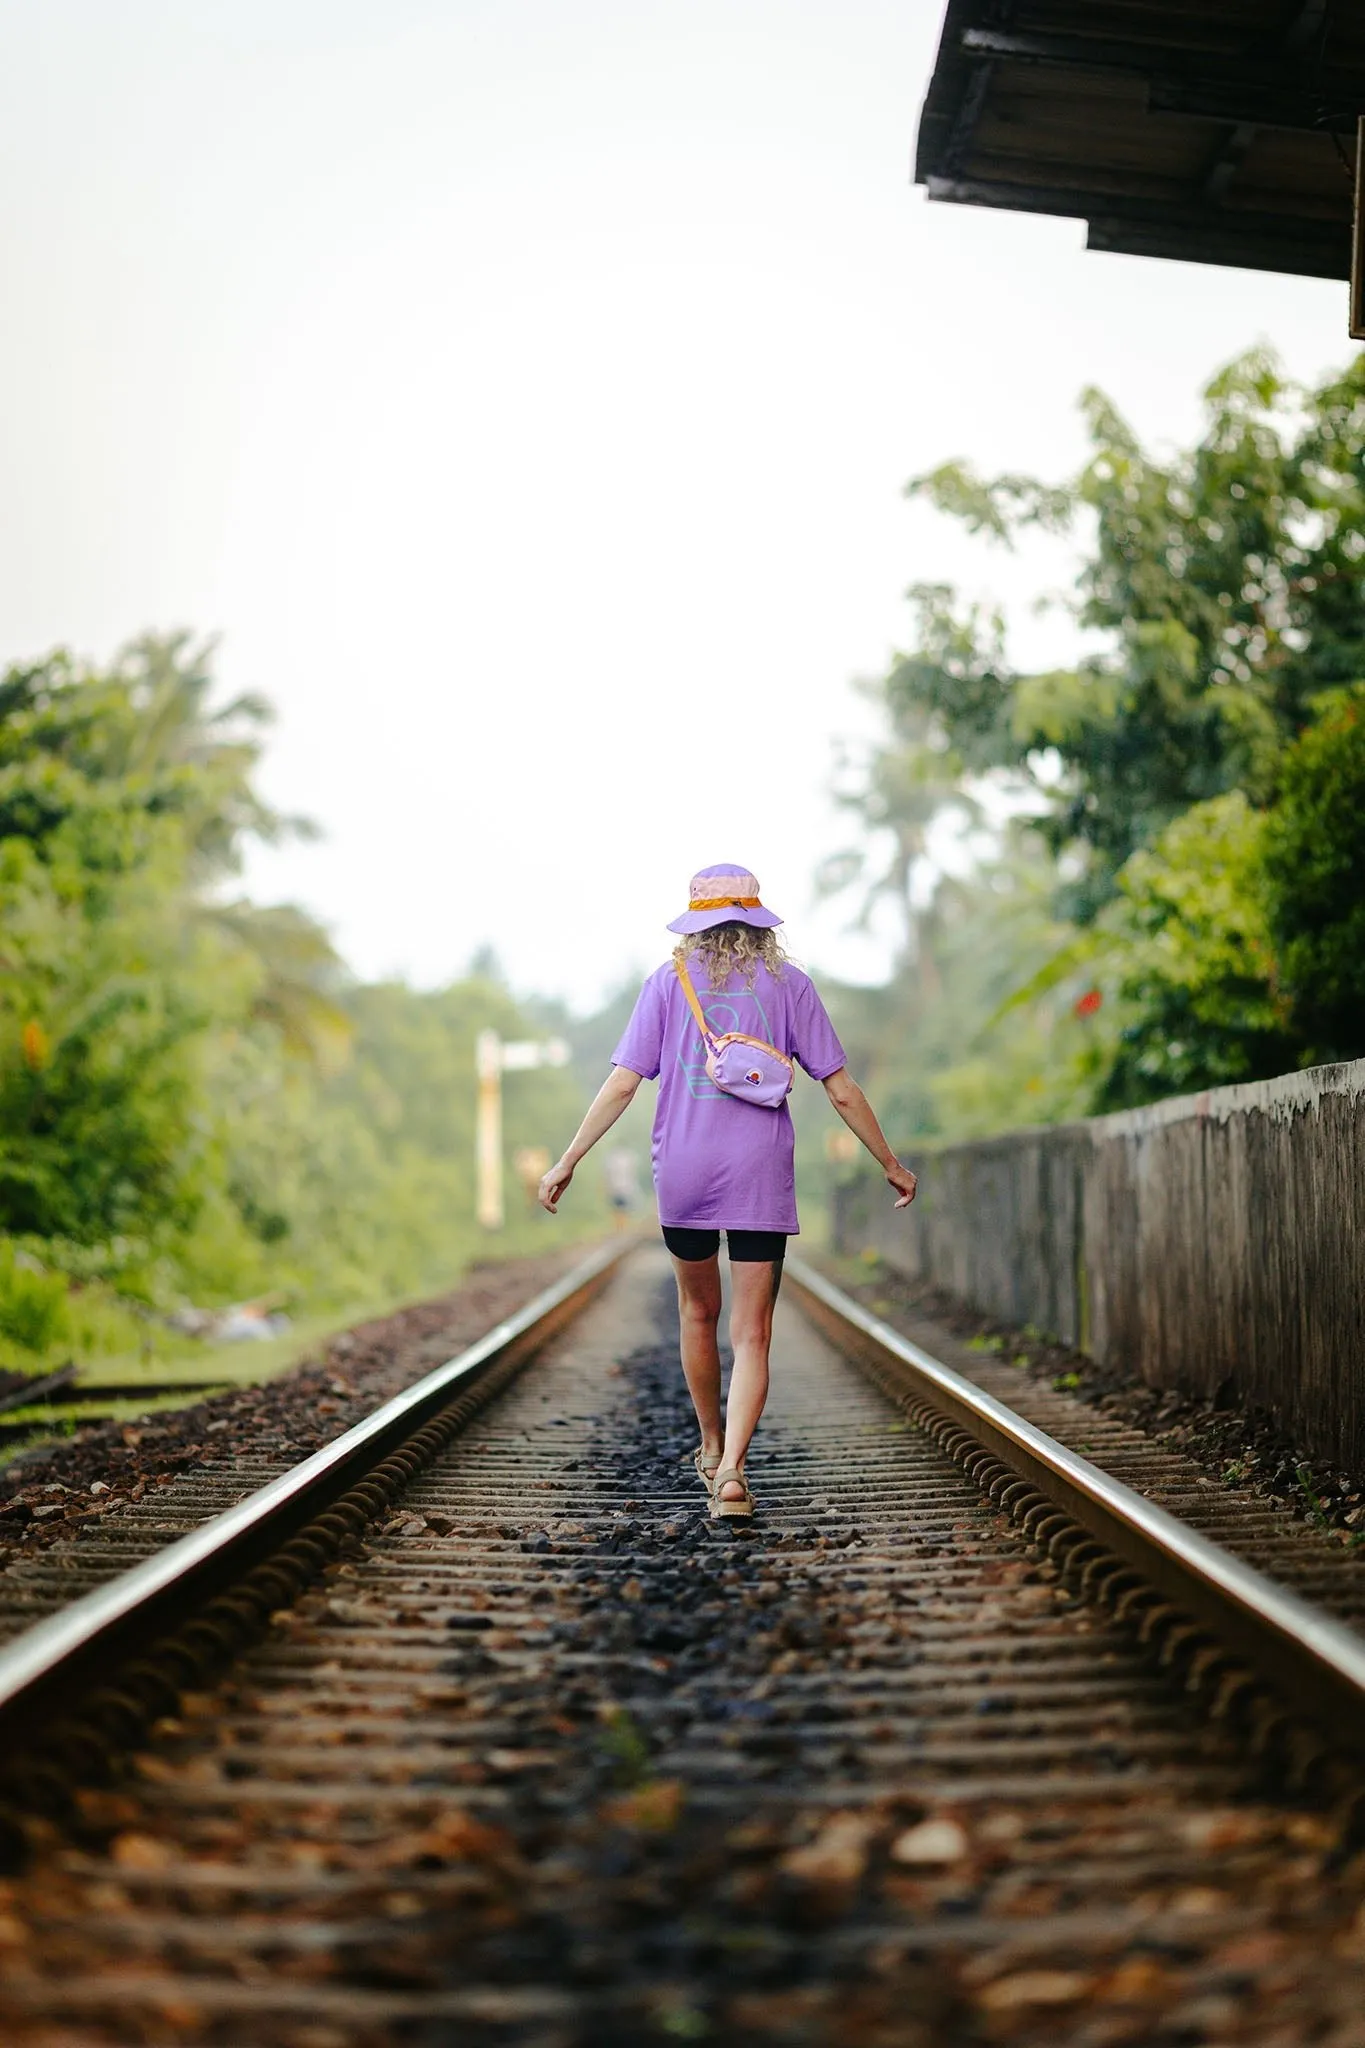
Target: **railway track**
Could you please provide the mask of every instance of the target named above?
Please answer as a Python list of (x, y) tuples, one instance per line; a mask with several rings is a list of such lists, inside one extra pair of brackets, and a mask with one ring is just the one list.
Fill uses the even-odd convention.
[(2, 1898), (4, 2040), (20, 2048), (199, 2042), (272, 2048), (621, 2047), (688, 2040), (922, 2048), (948, 2043), (1240, 2043), (1365, 2048), (1365, 1919), (1351, 1813), (1353, 1632), (1234, 1569), (1199, 1585), (1199, 1542), (1178, 1529), (1179, 1569), (1119, 1522), (1120, 1494), (970, 1395), (803, 1272), (780, 1306), (773, 1399), (751, 1466), (763, 1513), (753, 1527), (709, 1523), (688, 1459), (694, 1437), (677, 1368), (666, 1261), (652, 1250), (590, 1268), (377, 1416), (219, 1524), (138, 1565), (141, 1581), (102, 1586), (0, 1651), (0, 1733), (35, 1756), (18, 1781), (13, 1836), (28, 1847)]

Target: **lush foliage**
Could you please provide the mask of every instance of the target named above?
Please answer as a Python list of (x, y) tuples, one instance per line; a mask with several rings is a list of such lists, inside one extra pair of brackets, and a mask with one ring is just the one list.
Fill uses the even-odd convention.
[[(940, 1024), (905, 1040), (891, 1070), (918, 1054), (919, 1128), (960, 1130), (1077, 1113), (1365, 1052), (1365, 461), (1365, 357), (1315, 391), (1292, 388), (1260, 352), (1230, 365), (1207, 388), (1205, 426), (1196, 447), (1157, 460), (1098, 392), (1083, 399), (1092, 450), (1080, 473), (1061, 485), (946, 466), (909, 487), (974, 531), (1010, 546), (1028, 526), (1075, 535), (1083, 548), (1073, 616), (1096, 651), (1065, 670), (1027, 674), (1010, 668), (1000, 614), (937, 585), (916, 588), (918, 639), (877, 684), (886, 733), (842, 794), (861, 824), (860, 846), (826, 864), (825, 885), (895, 897), (906, 920), (901, 986), (913, 976), (939, 989)], [(990, 1000), (996, 977), (944, 947), (946, 929), (973, 930), (985, 889), (1014, 873), (1026, 902), (1042, 862), (1051, 869), (1043, 895), (1052, 917), (1011, 923), (996, 958), (1014, 979), (1003, 1001)], [(927, 842), (950, 806), (979, 827), (992, 784), (1016, 816), (974, 883), (934, 881)]]
[[(483, 1025), (520, 1037), (534, 1027), (500, 984), (480, 975), (435, 993), (354, 985), (320, 928), (295, 908), (233, 901), (226, 893), (246, 837), (300, 828), (270, 812), (253, 788), (267, 708), (251, 697), (214, 708), (209, 650), (178, 636), (139, 641), (106, 670), (86, 669), (62, 654), (0, 678), (0, 1240), (0, 1347), (42, 1353), (95, 1331), (91, 1305), (100, 1287), (162, 1308), (187, 1297), (203, 1304), (260, 1295), (313, 1307), (390, 1298), (447, 1282), (481, 1243), (472, 1212), (473, 1044)], [(572, 1126), (581, 1094), (572, 1077), (554, 1072), (517, 1075), (507, 1089), (508, 1153)], [(535, 1220), (514, 1201), (505, 1247), (534, 1243)], [(74, 1323), (67, 1278), (86, 1290)]]
[[(447, 1283), (474, 1251), (487, 1250), (474, 1216), (474, 1042), (479, 1029), (492, 1027), (508, 1038), (534, 1035), (526, 1015), (498, 982), (476, 976), (435, 992), (417, 992), (398, 982), (344, 990), (342, 1004), (353, 1033), (349, 1058), (333, 1073), (283, 1053), (272, 1031), (258, 1025), (215, 1043), (205, 1091), (217, 1110), (211, 1127), (217, 1168), (212, 1193), (178, 1253), (197, 1299), (239, 1298), (274, 1290), (313, 1304), (414, 1294)], [(522, 1148), (562, 1142), (581, 1114), (579, 1086), (564, 1072), (543, 1070), (512, 1075), (504, 1087), (504, 1140), (509, 1161)], [(543, 1242), (544, 1213), (531, 1208), (508, 1169), (508, 1221), (496, 1249), (525, 1249)], [(589, 1178), (569, 1223), (598, 1221)]]
[(40, 1354), (67, 1337), (71, 1325), (66, 1282), (60, 1274), (47, 1273), (19, 1254), (11, 1244), (0, 1243), (0, 1342), (24, 1352)]
[(1086, 535), (1075, 610), (1079, 626), (1104, 636), (1106, 650), (1064, 671), (1024, 676), (1008, 668), (999, 616), (959, 607), (942, 587), (919, 590), (920, 645), (890, 668), (884, 687), (893, 714), (903, 704), (972, 770), (1007, 769), (1028, 781), (1043, 801), (1043, 828), (1055, 848), (1083, 852), (1075, 905), (1084, 914), (1111, 893), (1123, 862), (1193, 804), (1241, 787), (1256, 804), (1271, 798), (1284, 745), (1308, 724), (1321, 691), (1365, 676), (1365, 358), (1314, 393), (1287, 386), (1268, 357), (1258, 352), (1226, 368), (1206, 389), (1206, 428), (1197, 446), (1163, 463), (1145, 451), (1112, 405), (1096, 391), (1082, 400), (1093, 449), (1080, 474), (1059, 488), (1014, 475), (984, 481), (956, 464), (918, 480), (911, 488), (977, 531), (1009, 544), (1029, 524)]
[(1365, 685), (1325, 698), (1319, 719), (1287, 753), (1280, 772), (1276, 802), (1266, 822), (1262, 868), (1269, 931), (1277, 953), (1281, 983), (1310, 1060), (1350, 1059), (1365, 1049)]
[(1264, 821), (1239, 790), (1192, 807), (1169, 825), (1151, 848), (1135, 852), (1119, 873), (1119, 900), (1101, 913), (1094, 931), (1094, 974), (1111, 988), (1122, 1022), (1096, 1101), (1098, 1108), (1123, 1107), (1172, 1093), (1258, 1078), (1292, 1069), (1299, 1053), (1285, 1000), (1280, 993), (1260, 885), (1260, 855)]
[(254, 991), (251, 967), (232, 957), (190, 913), (196, 881), (222, 868), (252, 807), (246, 785), (255, 750), (228, 730), (220, 741), (187, 690), (168, 703), (164, 665), (139, 648), (107, 675), (81, 674), (65, 657), (8, 675), (0, 686), (0, 917), (4, 972), (0, 979), (0, 1228), (79, 1242), (184, 1229), (201, 1199), (204, 1164), (197, 1072), (207, 1032), (239, 1014)]

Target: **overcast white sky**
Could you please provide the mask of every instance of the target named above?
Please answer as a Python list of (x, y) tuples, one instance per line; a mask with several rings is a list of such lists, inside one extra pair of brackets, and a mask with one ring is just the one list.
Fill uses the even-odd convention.
[(1018, 605), (1022, 653), (1053, 653), (1058, 629), (1029, 622), (1025, 599), (1057, 558), (1013, 562), (976, 549), (899, 494), (907, 475), (952, 456), (1059, 475), (1080, 455), (1075, 394), (1097, 381), (1158, 441), (1188, 434), (1206, 373), (1260, 337), (1306, 376), (1348, 357), (1344, 286), (1084, 253), (1082, 224), (928, 204), (908, 180), (916, 116), (938, 36), (940, 0), (118, 0), (0, 0), (0, 662), (64, 643), (98, 657), (149, 625), (221, 632), (224, 685), (264, 690), (280, 711), (265, 781), (274, 800), (321, 822), (324, 842), (254, 860), (250, 887), (320, 913), (357, 969), (441, 982), (491, 939), (516, 982), (588, 1002), (633, 965), (655, 963), (693, 867), (724, 858), (752, 863), (806, 962), (874, 979), (883, 955), (811, 907), (812, 866), (847, 835), (825, 798), (833, 739), (866, 724), (848, 680), (879, 667), (907, 627), (904, 586), (930, 576), (998, 587)]

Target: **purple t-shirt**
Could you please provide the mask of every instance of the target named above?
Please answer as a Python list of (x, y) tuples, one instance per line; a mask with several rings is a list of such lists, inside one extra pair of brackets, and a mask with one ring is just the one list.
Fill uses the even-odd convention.
[[(787, 1102), (774, 1109), (747, 1102), (717, 1090), (705, 1075), (705, 1047), (670, 959), (647, 979), (611, 1063), (660, 1081), (652, 1142), (653, 1171), (662, 1226), (799, 1232), (794, 1177), (794, 1130)], [(845, 1066), (845, 1053), (809, 976), (788, 964), (776, 978), (760, 965), (751, 990), (737, 972), (720, 991), (710, 987), (699, 954), (689, 956), (689, 971), (709, 1027), (718, 1035), (734, 1031), (769, 1042), (820, 1081)]]

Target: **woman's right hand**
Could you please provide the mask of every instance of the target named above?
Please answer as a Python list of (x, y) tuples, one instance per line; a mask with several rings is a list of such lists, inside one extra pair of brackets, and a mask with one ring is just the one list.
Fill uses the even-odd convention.
[(913, 1171), (896, 1162), (885, 1169), (885, 1177), (889, 1185), (896, 1189), (900, 1197), (894, 1205), (898, 1209), (907, 1207), (915, 1198), (917, 1187), (917, 1177)]
[(571, 1182), (575, 1166), (562, 1159), (547, 1171), (539, 1183), (538, 1198), (540, 1205), (552, 1214), (556, 1213), (559, 1200)]

